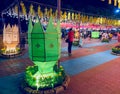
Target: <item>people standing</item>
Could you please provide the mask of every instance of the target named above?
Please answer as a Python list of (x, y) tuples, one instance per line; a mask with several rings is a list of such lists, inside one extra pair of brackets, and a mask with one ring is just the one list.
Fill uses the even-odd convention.
[(120, 43), (120, 30), (117, 34), (118, 38), (118, 42)]
[(68, 33), (68, 41), (69, 39), (68, 44), (68, 55), (71, 56), (72, 54), (72, 46), (74, 39), (74, 32), (71, 27)]
[(79, 36), (79, 47), (82, 47), (83, 43), (82, 38), (82, 33), (80, 33)]

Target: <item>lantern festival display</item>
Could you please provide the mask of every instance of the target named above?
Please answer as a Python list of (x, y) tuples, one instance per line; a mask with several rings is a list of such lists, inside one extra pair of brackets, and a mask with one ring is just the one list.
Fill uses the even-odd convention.
[[(61, 37), (60, 26), (60, 22), (58, 22), (56, 28), (53, 24), (53, 23), (52, 19), (50, 19), (47, 27), (45, 32), (38, 18), (35, 24), (33, 25), (31, 20), (29, 21), (28, 30), (28, 38), (29, 56), (31, 60), (32, 60), (35, 65), (33, 66), (28, 66), (26, 70), (25, 77), (25, 84), (21, 87), (23, 87), (24, 92), (27, 92), (27, 94), (34, 94), (34, 91), (39, 92), (44, 92), (44, 94), (56, 94), (54, 93), (58, 91), (55, 89), (57, 86), (61, 87), (61, 88), (63, 91), (68, 84), (65, 84), (68, 82), (65, 82), (68, 77), (66, 75), (62, 66), (59, 66), (58, 62), (60, 58), (61, 48)], [(45, 93), (47, 89), (52, 89), (51, 93)], [(67, 81), (69, 82), (69, 78)], [(37, 94), (39, 94), (38, 92)], [(53, 90), (54, 89), (56, 90)]]
[(80, 35), (79, 29), (75, 29), (74, 34), (74, 40), (73, 44), (74, 46), (78, 46), (79, 45), (79, 41)]
[(9, 23), (6, 28), (4, 24), (3, 35), (3, 43), (4, 47), (5, 48), (1, 49), (3, 55), (11, 55), (18, 54), (20, 49), (19, 50), (18, 44), (19, 46), (19, 35), (18, 26), (17, 25), (13, 25), (12, 28)]

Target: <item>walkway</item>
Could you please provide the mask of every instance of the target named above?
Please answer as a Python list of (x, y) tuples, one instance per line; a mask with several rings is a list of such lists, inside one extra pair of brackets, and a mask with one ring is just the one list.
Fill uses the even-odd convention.
[[(64, 45), (61, 50), (61, 64), (64, 68), (67, 74), (69, 74), (71, 78), (71, 81), (67, 90), (61, 93), (62, 94), (119, 94), (120, 92), (120, 85), (119, 87), (120, 79), (120, 72), (119, 68), (120, 64), (120, 60), (119, 56), (115, 56), (110, 54), (111, 52), (111, 48), (119, 44), (114, 40), (109, 43), (102, 43), (97, 40), (89, 42), (88, 42), (87, 44), (85, 43), (83, 48), (73, 47), (73, 55), (70, 57), (67, 56), (67, 47), (64, 47), (68, 44), (62, 43), (66, 45)], [(13, 94), (22, 94), (20, 90), (19, 91), (20, 84), (24, 77), (25, 68), (29, 65), (33, 65), (33, 64), (28, 57), (28, 56), (27, 52), (24, 56), (14, 59), (6, 60), (0, 59), (0, 94), (10, 94), (11, 91), (12, 93)]]

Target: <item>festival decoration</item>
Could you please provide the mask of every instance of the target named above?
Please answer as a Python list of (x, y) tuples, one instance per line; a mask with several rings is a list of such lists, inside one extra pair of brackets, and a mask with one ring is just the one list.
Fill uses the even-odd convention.
[(31, 3), (30, 8), (29, 14), (33, 16), (35, 16), (35, 12), (32, 4)]
[(78, 15), (79, 14), (75, 13), (75, 21), (78, 21), (76, 20), (80, 21), (78, 20)]
[(44, 16), (47, 17), (48, 13), (48, 9), (46, 7), (44, 10)]
[(73, 12), (72, 14), (72, 20), (74, 20), (74, 16), (75, 16)]
[(2, 54), (7, 55), (11, 55), (18, 54), (20, 49), (18, 45), (19, 45), (19, 36), (18, 27), (15, 25), (11, 27), (9, 23), (6, 28), (4, 24), (3, 36), (3, 40), (4, 48), (2, 50)]
[(50, 17), (52, 17), (52, 8), (50, 8), (49, 13), (50, 13)]
[[(62, 66), (59, 66), (58, 62), (59, 62), (61, 50), (60, 51), (61, 44), (60, 40), (61, 42), (60, 22), (58, 22), (56, 27), (54, 27), (53, 23), (52, 18), (50, 18), (46, 31), (44, 31), (44, 30), (38, 18), (35, 24), (33, 26), (31, 20), (29, 21), (28, 32), (28, 38), (29, 52), (29, 56), (32, 61), (36, 65), (27, 67), (25, 75), (26, 75), (25, 77), (26, 89), (24, 86), (24, 90), (25, 92), (30, 92), (30, 89), (27, 91), (26, 88), (30, 87), (35, 90), (39, 91), (43, 90), (43, 92), (48, 89), (52, 89), (58, 86), (61, 86), (61, 89), (62, 87), (64, 91), (63, 84), (63, 82), (66, 81), (66, 75)], [(56, 92), (56, 90), (53, 91)], [(64, 85), (66, 88), (65, 84)], [(50, 92), (49, 94), (51, 94)]]
[(66, 20), (67, 19), (67, 15), (66, 11), (64, 11), (63, 16), (63, 20)]
[(72, 13), (68, 12), (68, 20), (72, 19), (71, 18), (71, 14)]
[(112, 54), (116, 55), (120, 55), (120, 45), (118, 45), (112, 48)]
[(118, 0), (118, 8), (120, 8), (120, 0)]
[[(78, 22), (80, 24), (84, 24), (85, 27), (87, 27), (87, 24), (102, 25), (111, 26), (118, 27), (120, 25), (120, 21), (117, 19), (113, 19), (105, 17), (99, 16), (101, 17), (99, 17), (95, 15), (87, 15), (87, 13), (85, 14), (78, 12), (71, 11), (65, 10), (63, 11), (65, 12), (61, 11), (60, 14), (60, 18), (61, 16), (60, 22), (70, 23), (71, 25), (71, 22), (75, 23), (73, 27), (75, 27), (75, 26), (75, 24), (78, 29), (78, 27), (80, 28), (78, 25), (77, 27)], [(56, 21), (57, 16), (58, 12), (57, 14), (57, 9), (53, 9), (52, 7), (47, 8), (49, 7), (45, 6), (44, 8), (42, 4), (41, 4), (37, 6), (34, 5), (36, 4), (31, 4), (31, 3), (26, 6), (26, 5), (27, 4), (22, 1), (20, 4), (20, 12), (19, 12), (21, 20), (23, 19), (27, 20), (31, 17), (32, 17), (32, 21), (35, 22), (34, 17), (35, 19), (36, 14), (38, 14), (38, 15), (41, 19), (42, 23), (43, 21), (42, 25), (43, 23), (44, 25), (44, 21), (48, 21), (49, 18), (52, 17), (55, 23)], [(19, 17), (18, 16), (18, 6), (16, 5), (12, 6), (15, 8), (9, 8), (6, 13), (7, 15), (7, 16), (15, 18)], [(114, 0), (114, 5), (116, 1), (117, 5), (119, 5), (119, 0)], [(66, 27), (65, 25), (64, 27)], [(30, 13), (27, 13), (28, 12)]]
[(114, 6), (117, 6), (117, 0), (114, 0)]
[(38, 11), (37, 9), (38, 15), (40, 18), (43, 18), (43, 11), (42, 13), (41, 8), (42, 7), (38, 6)]
[(94, 38), (99, 38), (99, 32), (95, 31), (93, 33), (92, 31), (91, 37)]
[(79, 41), (80, 33), (78, 29), (75, 29), (74, 36), (74, 40), (73, 44), (74, 46), (78, 46), (79, 45)]
[(18, 14), (18, 6), (16, 4), (14, 8), (16, 14)]
[(109, 39), (104, 38), (100, 41), (103, 42), (107, 42), (108, 44), (109, 40)]
[(25, 16), (26, 14), (26, 10), (25, 6), (23, 2), (20, 3), (22, 10), (22, 12)]
[[(114, 2), (114, 6), (117, 6), (117, 4), (119, 9), (120, 7), (120, 0), (114, 0), (113, 4)], [(108, 0), (108, 4), (112, 4), (112, 0)], [(100, 1), (104, 1), (106, 0), (102, 0)]]
[(108, 0), (110, 1), (107, 3), (112, 4), (112, 0)]

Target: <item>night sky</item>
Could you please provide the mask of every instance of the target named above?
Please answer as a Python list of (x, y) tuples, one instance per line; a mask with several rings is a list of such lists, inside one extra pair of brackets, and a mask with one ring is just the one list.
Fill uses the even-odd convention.
[[(105, 16), (109, 16), (111, 17), (111, 16), (115, 15), (114, 13), (115, 9), (118, 9), (112, 5), (109, 5), (107, 1), (109, 0), (106, 0), (106, 2), (103, 2), (99, 0), (61, 0), (61, 8), (63, 8), (73, 10), (79, 11), (85, 13), (91, 13), (97, 15), (95, 14), (100, 15), (106, 14)], [(1, 14), (2, 10), (6, 9), (9, 5), (13, 3), (15, 0), (0, 0), (0, 12)], [(31, 0), (33, 1), (41, 3), (48, 5), (51, 5), (56, 7), (57, 5), (57, 0)], [(119, 17), (120, 17), (118, 14), (116, 15)], [(0, 23), (0, 28), (1, 26), (1, 21)], [(24, 0), (27, 1), (31, 1), (29, 0)], [(108, 12), (110, 14), (108, 15), (107, 13)], [(108, 11), (106, 12), (106, 9)], [(13, 19), (8, 19), (11, 20)], [(13, 22), (12, 20), (11, 22)]]
[[(61, 0), (61, 4), (62, 8), (71, 8), (72, 6), (72, 9), (76, 10), (80, 10), (78, 11), (85, 9), (87, 9), (88, 6), (92, 6), (97, 7), (109, 9), (112, 7), (110, 6), (114, 7), (112, 6), (114, 5), (108, 5), (107, 2), (102, 2), (99, 0)], [(0, 0), (0, 13), (1, 11), (2, 10), (8, 7), (11, 3), (15, 1), (16, 0)], [(35, 1), (42, 3), (56, 6), (57, 2), (57, 0), (32, 0)], [(30, 0), (25, 0), (28, 1)]]

